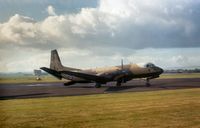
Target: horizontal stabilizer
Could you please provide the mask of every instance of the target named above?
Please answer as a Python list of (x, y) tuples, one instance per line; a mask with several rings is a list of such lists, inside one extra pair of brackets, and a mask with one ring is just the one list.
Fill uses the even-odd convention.
[(54, 76), (59, 79), (62, 79), (62, 77), (60, 73), (56, 71), (45, 67), (43, 67), (39, 68)]
[(90, 81), (101, 83), (105, 83), (109, 80), (105, 77), (100, 76), (84, 73), (80, 72), (66, 71), (60, 71), (60, 73), (62, 73), (70, 75), (84, 79)]

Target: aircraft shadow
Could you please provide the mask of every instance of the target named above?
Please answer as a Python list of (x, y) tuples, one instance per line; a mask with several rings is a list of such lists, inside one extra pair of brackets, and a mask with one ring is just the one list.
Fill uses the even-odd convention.
[(188, 88), (200, 88), (200, 86), (197, 86), (193, 85), (195, 86), (191, 85), (172, 85), (168, 86), (160, 86), (157, 88), (170, 89), (175, 89)]
[(105, 91), (114, 91), (112, 92), (116, 91), (120, 91), (129, 89), (134, 88), (143, 88), (147, 86), (145, 85), (123, 85), (119, 87), (118, 87), (114, 85), (115, 86), (111, 85), (104, 85), (100, 88), (95, 88), (94, 85), (85, 86), (75, 85), (73, 86), (65, 86), (68, 88), (81, 88), (85, 89), (83, 88), (88, 89), (105, 89)]
[(0, 96), (0, 100), (6, 100), (11, 99), (24, 98), (31, 98), (37, 96), (49, 94), (51, 93), (35, 93), (33, 94), (29, 94), (19, 95), (5, 96)]
[(104, 91), (110, 92), (114, 92), (126, 90), (134, 88), (141, 88), (142, 86), (142, 88), (147, 86), (143, 85), (133, 85), (123, 86), (123, 85), (119, 87), (115, 86), (111, 86), (109, 87)]
[(73, 86), (68, 86), (68, 88), (96, 88), (93, 86), (82, 86), (77, 85)]

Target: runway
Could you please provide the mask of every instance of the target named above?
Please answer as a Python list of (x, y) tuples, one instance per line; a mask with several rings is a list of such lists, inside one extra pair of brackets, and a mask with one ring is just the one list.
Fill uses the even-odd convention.
[(116, 83), (114, 82), (104, 85), (100, 88), (96, 88), (94, 87), (94, 83), (88, 84), (77, 84), (70, 86), (64, 86), (63, 83), (47, 83), (19, 84), (0, 84), (0, 100), (14, 99), (29, 98), (51, 97), (56, 96), (65, 96), (86, 95), (94, 94), (113, 93), (130, 92), (151, 91), (160, 90), (175, 89), (196, 88), (200, 88), (200, 78), (188, 78), (180, 79), (182, 78), (178, 79), (157, 79), (151, 80), (151, 85), (153, 86), (147, 87), (145, 85), (145, 81), (143, 80), (133, 80), (128, 82), (124, 84), (123, 83), (121, 87), (116, 87), (115, 85)]

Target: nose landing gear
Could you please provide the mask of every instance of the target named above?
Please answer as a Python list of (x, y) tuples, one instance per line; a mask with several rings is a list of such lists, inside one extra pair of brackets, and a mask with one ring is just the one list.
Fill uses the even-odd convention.
[(96, 83), (95, 86), (95, 88), (100, 88), (101, 87), (101, 83)]
[(150, 79), (148, 77), (146, 80), (146, 87), (150, 87), (151, 86), (150, 81)]

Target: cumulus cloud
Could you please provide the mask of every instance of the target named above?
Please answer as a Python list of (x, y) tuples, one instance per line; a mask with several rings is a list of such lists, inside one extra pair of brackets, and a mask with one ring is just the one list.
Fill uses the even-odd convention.
[(1, 33), (0, 39), (2, 43), (9, 42), (16, 43), (18, 43), (21, 44), (25, 37), (30, 39), (34, 37), (36, 33), (35, 34), (34, 28), (35, 30), (34, 26), (35, 22), (32, 18), (18, 15), (19, 14), (17, 14), (10, 18), (8, 22), (1, 24), (0, 25), (0, 35)]
[[(152, 1), (146, 0), (100, 0), (99, 5), (95, 8), (82, 8), (79, 13), (63, 14), (57, 15), (53, 6), (49, 5), (46, 10), (48, 12), (49, 16), (40, 21), (36, 21), (34, 18), (17, 14), (13, 16), (6, 22), (0, 24), (0, 43), (2, 48), (11, 49), (11, 47), (15, 47), (19, 49), (35, 49), (48, 52), (52, 49), (60, 49), (65, 48), (66, 50), (73, 49), (77, 51), (82, 50), (90, 51), (92, 53), (86, 56), (97, 56), (92, 58), (101, 60), (101, 56), (105, 57), (107, 55), (109, 59), (113, 58), (117, 59), (125, 56), (132, 57), (132, 49), (136, 50), (140, 49), (155, 48), (175, 48), (198, 47), (200, 46), (200, 35), (199, 37), (200, 27), (199, 23), (200, 21), (199, 15), (200, 5), (200, 1), (190, 0), (186, 1), (180, 0), (156, 0)], [(181, 54), (179, 57), (175, 57), (172, 61), (179, 60), (179, 62), (186, 62), (184, 57)], [(148, 56), (143, 60), (152, 57)], [(136, 57), (136, 60), (142, 60)]]
[(0, 30), (1, 34), (0, 38), (1, 42), (8, 42), (22, 44), (29, 46), (33, 46), (29, 44), (42, 44), (48, 43), (48, 46), (59, 44), (61, 48), (68, 45), (73, 46), (81, 46), (89, 47), (92, 45), (107, 46), (111, 46), (115, 45), (119, 47), (126, 47), (136, 49), (151, 47), (161, 48), (170, 47), (194, 47), (199, 46), (200, 37), (198, 36), (199, 30), (199, 24), (200, 18), (198, 18), (198, 11), (200, 8), (200, 2), (191, 0), (192, 1), (184, 1), (180, 0), (172, 1), (167, 0), (163, 1), (156, 0), (152, 1), (145, 0), (141, 1), (135, 0), (100, 0), (98, 8), (82, 8), (80, 12), (76, 14), (70, 14), (56, 15), (55, 10), (50, 4), (47, 9), (49, 16), (42, 21), (34, 21), (33, 18), (28, 17), (17, 14), (14, 16), (7, 22), (0, 24)]
[(55, 8), (51, 5), (49, 5), (46, 10), (47, 11), (49, 15), (55, 16), (56, 15), (55, 10)]

